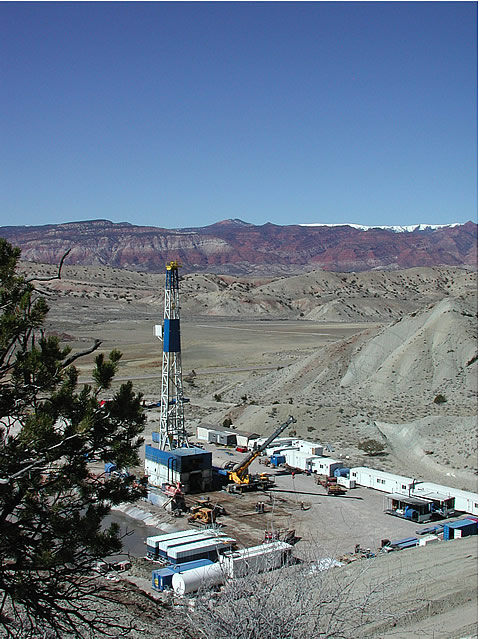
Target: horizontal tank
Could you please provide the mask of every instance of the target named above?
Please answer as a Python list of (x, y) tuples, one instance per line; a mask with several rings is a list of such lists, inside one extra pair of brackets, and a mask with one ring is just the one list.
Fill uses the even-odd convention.
[(246, 548), (224, 554), (219, 560), (223, 565), (225, 569), (225, 573), (231, 578), (238, 577), (242, 577), (250, 573), (257, 573), (280, 568), (291, 554), (292, 546), (286, 542), (274, 541), (274, 542)]
[(221, 564), (213, 563), (212, 564), (184, 572), (174, 574), (172, 580), (172, 589), (179, 595), (189, 594), (197, 591), (203, 587), (211, 587), (219, 585), (224, 582), (224, 575)]

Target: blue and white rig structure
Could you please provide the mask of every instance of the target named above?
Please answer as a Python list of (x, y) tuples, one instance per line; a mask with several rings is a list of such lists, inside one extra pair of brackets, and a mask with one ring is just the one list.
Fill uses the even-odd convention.
[(189, 446), (188, 438), (186, 434), (184, 418), (184, 403), (181, 355), (180, 322), (179, 279), (178, 269), (181, 266), (176, 260), (166, 264), (166, 274), (163, 329), (160, 325), (155, 327), (155, 333), (163, 342), (161, 390), (160, 404), (161, 408), (160, 425), (160, 449), (169, 450)]
[(145, 451), (145, 471), (148, 476), (150, 484), (162, 487), (166, 485), (175, 486), (181, 485), (185, 493), (209, 490), (212, 484), (212, 458), (211, 453), (193, 446), (189, 442), (185, 426), (184, 405), (187, 401), (183, 395), (180, 326), (179, 279), (178, 269), (182, 266), (175, 260), (166, 264), (164, 315), (164, 324), (154, 326), (154, 335), (163, 341), (159, 431), (152, 433), (152, 442), (157, 446), (147, 445)]

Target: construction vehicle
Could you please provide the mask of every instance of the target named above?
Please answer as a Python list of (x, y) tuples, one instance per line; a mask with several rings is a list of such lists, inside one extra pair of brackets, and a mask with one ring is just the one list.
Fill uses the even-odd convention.
[(224, 507), (218, 504), (213, 504), (206, 500), (202, 500), (190, 508), (190, 515), (188, 518), (188, 522), (198, 522), (204, 524), (214, 524), (218, 515), (225, 515), (226, 513)]
[(276, 438), (292, 423), (296, 423), (296, 419), (290, 415), (286, 422), (281, 425), (263, 444), (252, 451), (238, 464), (233, 467), (233, 469), (228, 471), (228, 479), (230, 483), (227, 486), (227, 492), (234, 493), (241, 493), (247, 490), (265, 490), (272, 487), (275, 483), (272, 477), (265, 473), (254, 475), (248, 474), (248, 469), (252, 462), (259, 457), (262, 453), (272, 442)]
[(337, 477), (331, 476), (330, 477), (323, 475), (315, 475), (315, 483), (318, 485), (322, 485), (326, 490), (328, 495), (337, 496), (343, 496), (347, 492), (347, 488), (337, 483)]
[(175, 486), (174, 484), (166, 483), (162, 484), (162, 491), (169, 499), (163, 504), (163, 508), (172, 512), (177, 511), (186, 511), (185, 498), (180, 482), (176, 482)]

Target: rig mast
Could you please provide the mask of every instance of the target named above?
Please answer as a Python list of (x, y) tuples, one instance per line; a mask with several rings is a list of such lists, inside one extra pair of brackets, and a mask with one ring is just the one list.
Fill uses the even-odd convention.
[(181, 356), (180, 325), (179, 282), (178, 270), (181, 265), (175, 260), (166, 264), (164, 316), (163, 331), (161, 326), (155, 326), (155, 335), (163, 340), (162, 372), (161, 387), (159, 445), (160, 450), (171, 450), (189, 445), (184, 422), (184, 403), (182, 373)]

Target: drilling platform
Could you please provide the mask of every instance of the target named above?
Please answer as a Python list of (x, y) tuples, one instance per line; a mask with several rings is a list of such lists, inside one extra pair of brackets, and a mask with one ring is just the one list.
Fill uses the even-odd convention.
[(145, 451), (145, 470), (151, 485), (163, 487), (167, 484), (172, 485), (181, 484), (185, 493), (210, 490), (212, 482), (212, 458), (211, 453), (190, 445), (185, 427), (184, 406), (189, 400), (184, 397), (183, 390), (181, 355), (179, 284), (178, 269), (182, 266), (176, 261), (170, 261), (166, 266), (164, 309), (163, 325), (154, 325), (154, 335), (163, 342), (162, 357), (162, 369), (160, 403), (160, 419), (159, 432), (152, 432), (152, 443), (158, 446), (147, 445)]

